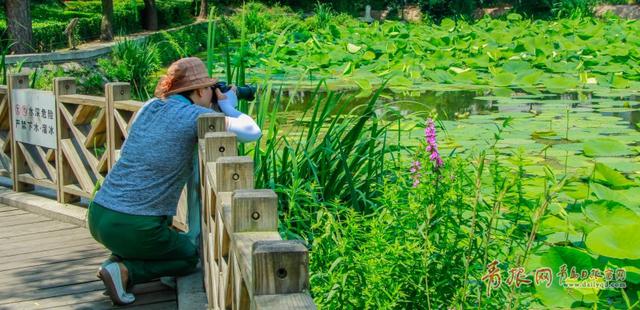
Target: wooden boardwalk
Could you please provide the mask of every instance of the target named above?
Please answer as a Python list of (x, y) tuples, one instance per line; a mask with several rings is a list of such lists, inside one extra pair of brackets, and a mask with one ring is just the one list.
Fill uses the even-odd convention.
[[(59, 222), (40, 215), (33, 214), (19, 209), (0, 204), (0, 310), (9, 309), (39, 309), (44, 308), (67, 309), (106, 309), (113, 308), (109, 298), (103, 294), (104, 286), (96, 276), (96, 271), (101, 262), (108, 257), (109, 252), (92, 239), (88, 229), (71, 224)], [(130, 306), (116, 308), (137, 309), (177, 309), (177, 293), (157, 281), (134, 286), (133, 290), (137, 300)]]

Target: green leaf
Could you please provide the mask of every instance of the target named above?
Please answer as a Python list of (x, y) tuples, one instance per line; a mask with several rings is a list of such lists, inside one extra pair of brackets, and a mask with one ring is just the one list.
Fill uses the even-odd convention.
[(566, 77), (554, 77), (543, 81), (544, 86), (551, 92), (559, 93), (563, 93), (568, 91), (577, 87), (578, 83), (577, 79), (573, 79)]
[(615, 88), (623, 89), (625, 88), (629, 88), (630, 84), (630, 82), (621, 76), (617, 75), (614, 75), (611, 82), (611, 86)]
[(628, 225), (607, 225), (595, 229), (587, 236), (586, 243), (589, 250), (600, 255), (610, 257), (624, 259), (640, 259), (640, 238), (637, 237), (640, 230), (640, 223)]
[(628, 179), (622, 174), (606, 165), (601, 163), (596, 163), (595, 170), (595, 178), (600, 181), (615, 188), (626, 188), (637, 185), (636, 183)]
[(366, 51), (362, 57), (363, 60), (371, 60), (375, 59), (376, 55), (371, 51)]
[(493, 80), (493, 83), (495, 86), (504, 87), (510, 86), (515, 79), (515, 75), (511, 73), (500, 73), (495, 76)]
[(640, 224), (640, 217), (639, 215), (622, 204), (617, 202), (606, 200), (599, 200), (597, 201), (588, 203), (584, 210), (585, 215), (594, 221), (602, 225), (619, 225)]
[(561, 286), (560, 282), (556, 275), (559, 271), (562, 265), (566, 265), (568, 273), (573, 266), (579, 271), (584, 269), (590, 270), (599, 266), (598, 262), (587, 253), (579, 249), (568, 247), (551, 247), (545, 254), (541, 256), (537, 265), (530, 265), (526, 267), (531, 270), (543, 267), (547, 267), (551, 269), (553, 273), (553, 280), (551, 286), (547, 288), (545, 284), (535, 286), (535, 296), (546, 306), (552, 308), (570, 308), (575, 302), (597, 300), (597, 292), (583, 291), (572, 289), (568, 289)]
[(585, 155), (590, 157), (623, 156), (634, 154), (633, 150), (630, 150), (628, 146), (616, 140), (609, 138), (598, 138), (585, 141), (583, 145)]
[(348, 42), (347, 47), (348, 52), (353, 54), (356, 53), (361, 50), (362, 47), (357, 45), (351, 44), (353, 43), (349, 43)]

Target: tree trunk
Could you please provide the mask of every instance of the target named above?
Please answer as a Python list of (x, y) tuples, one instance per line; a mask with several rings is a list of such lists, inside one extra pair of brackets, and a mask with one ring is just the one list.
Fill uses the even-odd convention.
[(207, 18), (208, 13), (207, 12), (207, 1), (205, 0), (201, 0), (200, 5), (200, 11), (198, 17), (199, 18), (203, 19)]
[(16, 53), (20, 54), (33, 52), (32, 37), (33, 36), (31, 16), (29, 2), (28, 0), (6, 0), (4, 1), (9, 34), (9, 38), (16, 44), (12, 46), (11, 50)]
[(143, 13), (143, 28), (149, 30), (158, 30), (158, 17), (156, 5), (154, 0), (144, 0), (145, 7)]
[(100, 40), (105, 41), (109, 41), (113, 40), (113, 28), (112, 24), (113, 16), (113, 0), (102, 0), (102, 14), (101, 31)]

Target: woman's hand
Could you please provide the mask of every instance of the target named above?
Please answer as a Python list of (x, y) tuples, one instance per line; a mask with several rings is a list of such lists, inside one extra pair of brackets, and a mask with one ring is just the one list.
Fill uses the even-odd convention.
[(236, 97), (237, 92), (237, 88), (235, 85), (231, 85), (231, 89), (228, 91), (224, 93), (221, 92), (219, 88), (215, 88), (215, 94), (218, 100), (218, 104), (220, 104), (222, 109), (223, 101), (225, 105), (226, 104), (230, 105), (231, 107), (236, 108), (238, 104), (237, 95)]

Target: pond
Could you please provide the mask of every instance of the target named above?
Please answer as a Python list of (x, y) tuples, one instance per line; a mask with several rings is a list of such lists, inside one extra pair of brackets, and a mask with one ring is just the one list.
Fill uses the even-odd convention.
[[(509, 117), (511, 125), (503, 130), (497, 145), (500, 154), (509, 157), (518, 152), (525, 156), (531, 164), (526, 168), (531, 177), (544, 177), (544, 164), (556, 171), (574, 176), (588, 176), (595, 162), (604, 163), (633, 179), (640, 176), (640, 162), (636, 156), (638, 152), (640, 113), (640, 102), (636, 95), (617, 96), (576, 93), (557, 94), (545, 93), (534, 95), (516, 92), (510, 97), (494, 96), (491, 90), (409, 91), (397, 91), (385, 90), (379, 99), (377, 113), (390, 122), (391, 133), (401, 132), (400, 143), (406, 146), (416, 146), (424, 136), (424, 120), (436, 112), (441, 128), (438, 136), (443, 153), (465, 153), (477, 148), (487, 148), (493, 143), (498, 127)], [(280, 134), (297, 138), (303, 131), (311, 113), (304, 114), (312, 105), (310, 91), (283, 90), (280, 102), (289, 102), (288, 108), (279, 115)], [(341, 93), (347, 104), (347, 111), (351, 111), (368, 102), (368, 97), (356, 97), (357, 92), (346, 90)], [(584, 143), (593, 141), (607, 143), (608, 152), (595, 154), (584, 151)], [(396, 135), (390, 141), (398, 140)], [(318, 96), (326, 96), (325, 92)]]

